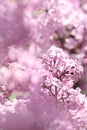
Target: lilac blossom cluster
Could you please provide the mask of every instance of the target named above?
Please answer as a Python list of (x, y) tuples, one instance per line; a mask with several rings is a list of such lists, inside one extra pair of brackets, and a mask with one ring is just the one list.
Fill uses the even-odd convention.
[(0, 0), (0, 57), (0, 130), (87, 130), (87, 75), (87, 35), (87, 0), (47, 0), (43, 1), (39, 0)]

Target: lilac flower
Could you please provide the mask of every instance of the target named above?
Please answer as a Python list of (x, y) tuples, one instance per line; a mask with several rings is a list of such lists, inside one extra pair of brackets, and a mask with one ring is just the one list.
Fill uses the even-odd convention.
[(86, 96), (87, 92), (83, 90), (87, 88), (87, 35), (87, 4), (86, 0), (47, 0), (43, 1), (39, 0), (5, 0), (7, 1), (0, 0), (0, 57), (0, 130), (63, 130), (87, 130), (87, 98)]
[(47, 51), (47, 53), (45, 57), (44, 55), (43, 61), (45, 64), (45, 68), (55, 77), (60, 80), (64, 81), (64, 82), (69, 80), (73, 80), (75, 83), (82, 74), (83, 70), (82, 66), (79, 65), (78, 61), (70, 58), (67, 53), (63, 52), (63, 50), (59, 48), (57, 48), (53, 46)]

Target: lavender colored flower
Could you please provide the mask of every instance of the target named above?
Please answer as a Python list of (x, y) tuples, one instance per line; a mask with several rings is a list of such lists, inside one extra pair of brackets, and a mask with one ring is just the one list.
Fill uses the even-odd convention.
[(0, 130), (63, 130), (87, 130), (87, 91), (83, 88), (87, 89), (87, 35), (87, 0), (47, 0), (43, 1), (39, 0), (5, 0), (7, 1), (0, 0), (0, 57)]

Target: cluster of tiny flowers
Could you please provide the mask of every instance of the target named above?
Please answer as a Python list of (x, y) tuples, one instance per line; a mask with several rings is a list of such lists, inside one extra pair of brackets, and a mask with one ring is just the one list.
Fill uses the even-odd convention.
[(0, 130), (87, 130), (87, 67), (87, 4), (87, 0), (30, 0), (0, 0), (0, 64)]
[[(83, 67), (79, 64), (78, 63), (78, 62), (70, 58), (69, 55), (64, 52), (63, 51), (62, 49), (54, 47), (53, 45), (47, 52), (45, 56), (43, 58), (43, 63), (45, 68), (47, 72), (44, 76), (44, 87), (45, 87), (51, 90), (53, 87), (54, 94), (56, 91), (56, 95), (58, 91), (60, 91), (61, 87), (63, 89), (62, 85), (63, 86), (65, 86), (63, 87), (70, 89), (68, 88), (72, 88), (75, 82), (78, 81), (78, 77), (79, 79), (83, 72)], [(58, 87), (59, 90), (57, 90)], [(58, 97), (59, 99), (59, 96)]]

